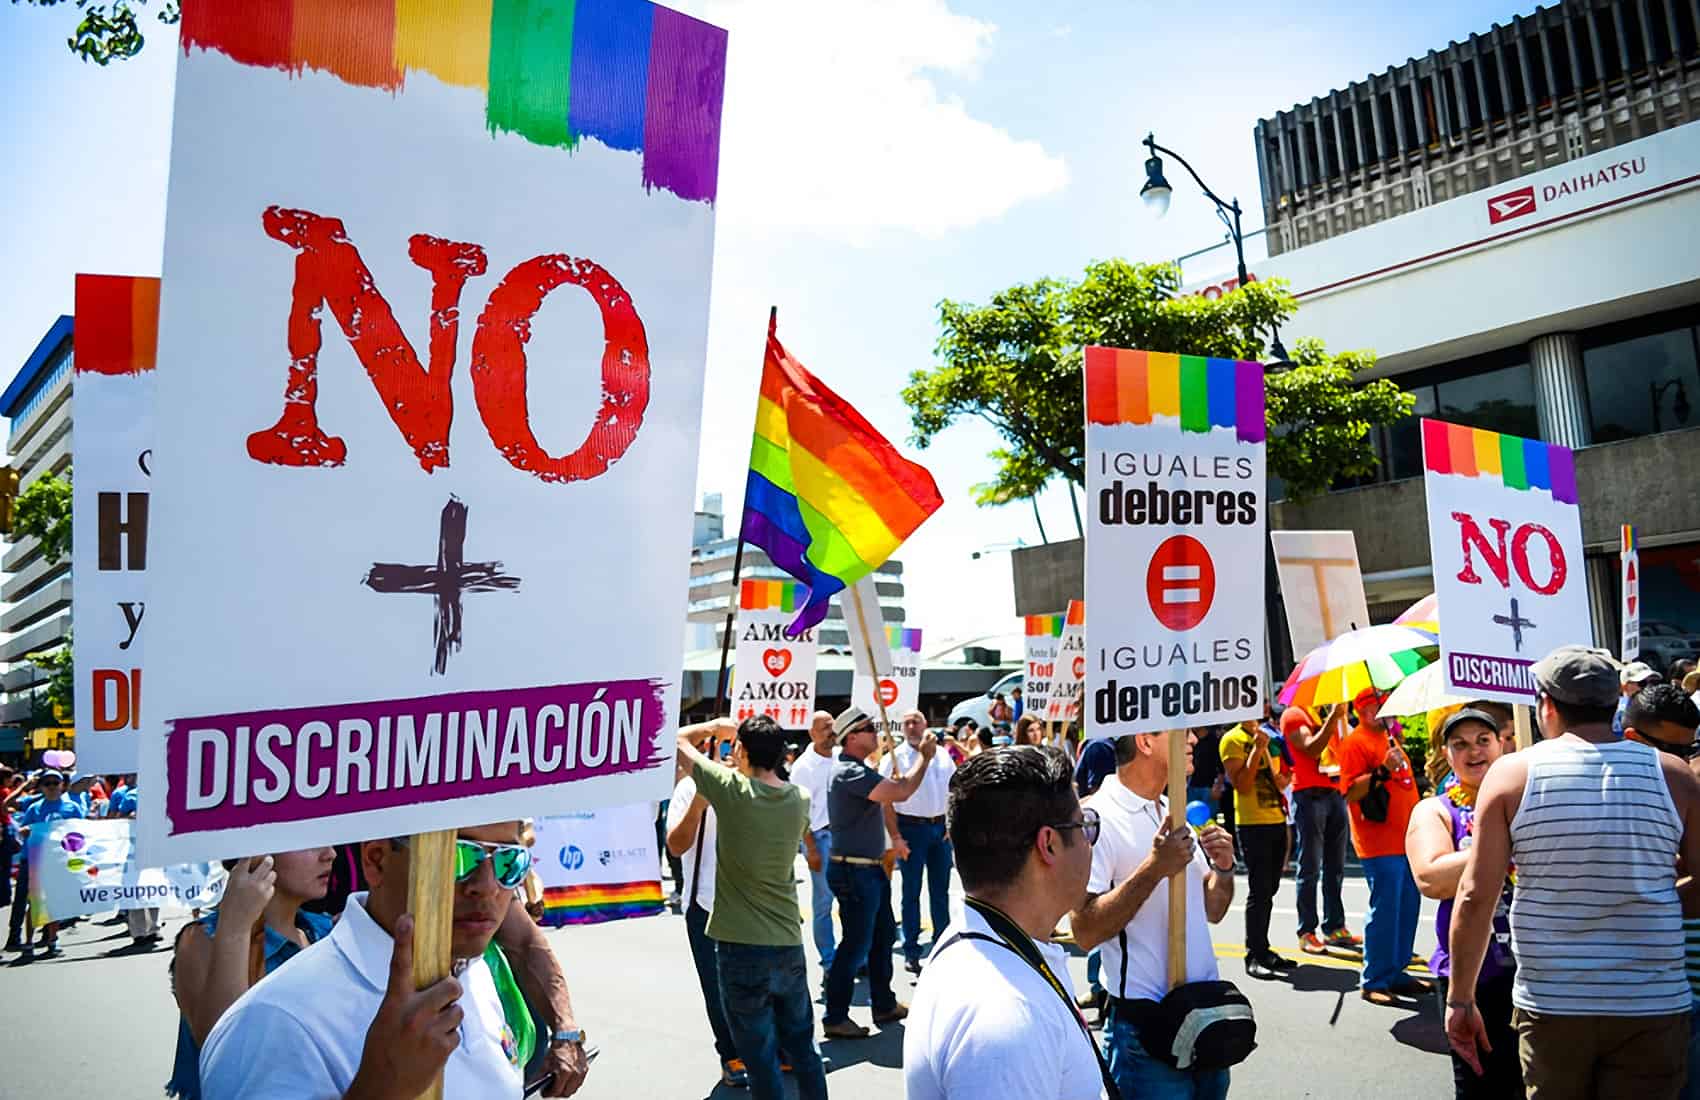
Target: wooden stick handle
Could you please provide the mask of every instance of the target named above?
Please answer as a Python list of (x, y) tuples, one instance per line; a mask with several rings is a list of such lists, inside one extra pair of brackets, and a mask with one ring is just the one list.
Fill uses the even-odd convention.
[[(1186, 868), (1169, 879), (1168, 946), (1168, 977), (1171, 990), (1186, 981), (1188, 876)], [(1186, 797), (1186, 729), (1167, 731), (1169, 761), (1168, 782), (1169, 821), (1172, 829), (1187, 829), (1185, 813)]]
[[(413, 978), (416, 989), (423, 989), (450, 975), (452, 965), (452, 925), (455, 890), (454, 867), (455, 831), (444, 830), (412, 835), (409, 846), (408, 909), (415, 921)], [(443, 1100), (443, 1082), (441, 1074), (419, 1100)]]
[(1527, 705), (1513, 705), (1515, 741), (1518, 750), (1523, 751), (1532, 747), (1533, 739), (1530, 714), (1530, 709)]

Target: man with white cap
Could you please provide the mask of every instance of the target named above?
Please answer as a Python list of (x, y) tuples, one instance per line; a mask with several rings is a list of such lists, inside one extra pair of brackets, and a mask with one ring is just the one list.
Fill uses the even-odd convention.
[(858, 707), (851, 706), (836, 717), (833, 726), (841, 751), (829, 789), (829, 826), (834, 844), (827, 867), (827, 880), (839, 904), (842, 932), (827, 979), (823, 1034), (832, 1039), (866, 1038), (868, 1030), (850, 1020), (848, 1013), (857, 969), (864, 958), (867, 962), (874, 1023), (881, 1025), (904, 1019), (908, 1010), (897, 1002), (892, 987), (892, 951), (897, 933), (891, 910), (891, 885), (882, 860), (885, 848), (885, 807), (912, 797), (920, 786), (938, 745), (931, 731), (922, 736), (912, 768), (899, 778), (884, 778), (865, 761), (879, 743), (873, 720)]
[(1700, 780), (1681, 757), (1614, 735), (1610, 725), (1622, 682), (1616, 662), (1602, 650), (1565, 645), (1530, 668), (1539, 693), (1536, 711), (1544, 741), (1494, 762), (1477, 795), (1473, 846), (1458, 890), (1450, 931), (1452, 974), (1447, 1003), (1447, 1032), (1454, 1051), (1479, 1072), (1481, 1051), (1492, 1050), (1474, 992), (1505, 877), (1514, 863), (1517, 877), (1509, 920), (1517, 966), (1512, 997), (1520, 1056), (1529, 1100), (1633, 1095), (1640, 1100), (1675, 1099), (1686, 1077), (1691, 995), (1685, 975), (1682, 909), (1676, 889), (1677, 863), (1700, 867)]
[(1663, 681), (1663, 677), (1645, 662), (1635, 661), (1622, 666), (1619, 676), (1619, 697), (1616, 703), (1616, 709), (1612, 722), (1612, 731), (1619, 738), (1624, 737), (1624, 718), (1631, 699), (1643, 689)]

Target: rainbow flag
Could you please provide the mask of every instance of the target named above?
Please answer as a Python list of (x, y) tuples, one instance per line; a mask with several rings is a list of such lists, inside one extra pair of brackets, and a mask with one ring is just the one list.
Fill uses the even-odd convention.
[(1423, 454), (1427, 472), (1497, 481), (1514, 490), (1546, 489), (1556, 501), (1573, 505), (1578, 502), (1573, 453), (1568, 447), (1431, 419), (1422, 420)]
[(544, 888), (544, 926), (599, 923), (615, 920), (655, 915), (664, 909), (664, 898), (659, 880), (618, 884), (594, 884)]
[(922, 630), (918, 628), (905, 628), (887, 624), (885, 628), (889, 648), (895, 651), (901, 650), (918, 653), (921, 647)]
[(485, 124), (491, 135), (509, 132), (537, 145), (571, 148), (591, 137), (614, 149), (641, 153), (644, 187), (667, 190), (687, 200), (715, 200), (727, 34), (722, 29), (643, 0), (213, 0), (183, 0), (181, 24), (182, 48), (216, 51), (238, 63), (299, 74), (310, 68), (352, 85), (406, 95), (409, 74), (424, 73), (445, 84), (481, 91), (485, 98)]
[(1065, 615), (1060, 613), (1045, 615), (1031, 615), (1025, 616), (1025, 635), (1029, 637), (1039, 637), (1043, 636), (1060, 637), (1064, 626)]
[(1621, 555), (1627, 555), (1636, 552), (1636, 534), (1634, 525), (1621, 525)]
[(137, 277), (79, 274), (75, 277), (73, 342), (76, 372), (115, 375), (134, 374), (153, 370), (156, 364), (160, 281), (157, 277)]
[(808, 600), (787, 632), (796, 634), (825, 619), (832, 596), (878, 568), (943, 501), (928, 470), (906, 459), (851, 406), (814, 377), (783, 348), (770, 321), (740, 537), (765, 551), (771, 560), (810, 589)]
[(1206, 433), (1216, 428), (1234, 429), (1240, 442), (1261, 443), (1265, 438), (1266, 428), (1262, 363), (1100, 347), (1085, 349), (1085, 380), (1088, 423), (1149, 425), (1159, 416), (1178, 421), (1184, 432)]
[(760, 580), (742, 579), (741, 585), (739, 608), (746, 610), (794, 612), (806, 602), (808, 589), (797, 581)]

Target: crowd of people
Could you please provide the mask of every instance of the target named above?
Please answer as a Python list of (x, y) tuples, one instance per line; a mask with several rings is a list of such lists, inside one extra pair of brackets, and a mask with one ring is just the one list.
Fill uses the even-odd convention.
[[(1209, 927), (1225, 919), (1243, 878), (1246, 977), (1272, 982), (1298, 965), (1271, 938), (1274, 898), (1294, 863), (1297, 953), (1361, 959), (1360, 997), (1374, 1005), (1417, 1007), (1438, 987), (1458, 1097), (1700, 1097), (1687, 1072), (1700, 1038), (1700, 891), (1685, 871), (1700, 860), (1700, 673), (1620, 664), (1601, 651), (1565, 646), (1536, 664), (1535, 741), (1519, 749), (1511, 707), (1477, 699), (1396, 718), (1377, 689), (1320, 711), (1278, 706), (1233, 727), (1186, 731), (1189, 812), (1202, 803), (1202, 824), (1172, 826), (1168, 804), (1169, 734), (1070, 739), (1020, 713), (1009, 736), (966, 726), (935, 735), (919, 710), (901, 714), (895, 739), (862, 709), (816, 713), (801, 746), (767, 717), (683, 727), (662, 831), (723, 1084), (778, 1099), (790, 1074), (804, 1100), (828, 1095), (819, 1037), (853, 1042), (900, 1023), (909, 1097), (1222, 1098), (1256, 1031), (1249, 1001), (1221, 974)], [(412, 1097), (440, 1072), (452, 1097), (574, 1094), (594, 1057), (525, 887), (532, 868), (528, 823), (511, 821), (458, 830), (451, 977), (414, 989), (406, 837), (229, 860), (222, 900), (177, 933), (171, 975), (179, 1018), (171, 1097)], [(60, 818), (134, 815), (135, 779), (0, 772), (7, 858), (33, 830)], [(29, 942), (27, 861), (18, 861), (8, 951), (58, 953), (53, 923)], [(1342, 894), (1350, 842), (1370, 892), (1361, 938), (1348, 926)], [(1186, 932), (1182, 983), (1169, 981), (1169, 890), (1183, 883)], [(1438, 900), (1430, 978), (1410, 973), (1422, 897)], [(125, 914), (141, 950), (160, 940), (157, 912)], [(912, 1005), (899, 1002), (893, 984), (897, 956), (917, 979)], [(1069, 946), (1087, 954), (1088, 985), (1077, 997), (1067, 964)], [(872, 1028), (852, 1017), (853, 991), (865, 975)], [(807, 979), (805, 927), (824, 976), (818, 990)], [(799, 851), (810, 871), (807, 913), (796, 889)], [(952, 875), (967, 897), (953, 913)]]

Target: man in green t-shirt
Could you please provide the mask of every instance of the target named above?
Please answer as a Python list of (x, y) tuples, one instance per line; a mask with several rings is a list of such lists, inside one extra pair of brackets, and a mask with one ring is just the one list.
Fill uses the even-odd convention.
[[(752, 1096), (759, 1100), (783, 1100), (786, 1094), (781, 1071), (780, 1049), (793, 1061), (801, 1100), (826, 1100), (825, 1074), (813, 1038), (813, 1013), (801, 936), (802, 917), (795, 890), (794, 862), (799, 841), (808, 837), (809, 801), (805, 793), (776, 774), (787, 750), (784, 732), (771, 718), (756, 715), (737, 726), (727, 717), (679, 731), (679, 762), (690, 769), (699, 795), (714, 809), (717, 825), (715, 897), (706, 932), (717, 944), (719, 983), (726, 1019), (738, 1052), (746, 1066)], [(734, 741), (730, 768), (714, 762), (721, 742)]]
[(1246, 971), (1249, 977), (1268, 980), (1294, 968), (1296, 964), (1272, 951), (1267, 940), (1273, 900), (1287, 856), (1288, 839), (1286, 790), (1292, 782), (1292, 774), (1270, 743), (1270, 729), (1256, 720), (1246, 720), (1223, 734), (1218, 747), (1226, 779), (1233, 788), (1236, 819), (1236, 835), (1247, 870), (1248, 896), (1245, 914)]

